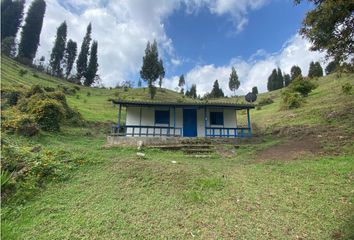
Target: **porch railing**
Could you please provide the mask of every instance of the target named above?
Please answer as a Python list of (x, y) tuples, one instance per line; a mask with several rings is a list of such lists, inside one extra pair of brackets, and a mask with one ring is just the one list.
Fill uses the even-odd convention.
[(234, 128), (216, 127), (206, 127), (206, 137), (220, 137), (233, 138), (242, 137), (240, 138), (247, 137), (251, 137), (251, 129), (249, 128), (241, 128), (243, 127), (238, 128)]
[(119, 130), (118, 129), (118, 125), (112, 125), (112, 128), (111, 135), (120, 136), (160, 136), (177, 137), (181, 137), (182, 135), (182, 128), (173, 127), (165, 126), (149, 126), (131, 125), (121, 126)]

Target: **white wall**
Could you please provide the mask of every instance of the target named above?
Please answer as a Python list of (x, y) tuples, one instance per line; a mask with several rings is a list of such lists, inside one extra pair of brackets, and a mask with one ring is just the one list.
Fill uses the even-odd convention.
[[(141, 107), (141, 126), (169, 126), (173, 127), (174, 122), (174, 113), (173, 108), (170, 108), (170, 124), (155, 124), (155, 110), (168, 110), (168, 108), (160, 107)], [(224, 113), (224, 125), (217, 126), (213, 125), (212, 127), (218, 127), (235, 128), (237, 127), (236, 118), (236, 113), (234, 109), (211, 108), (207, 108), (207, 126), (210, 127), (210, 117), (210, 112), (218, 111)], [(140, 125), (140, 107), (126, 107), (126, 125)], [(205, 135), (204, 108), (198, 108), (197, 111), (197, 131), (198, 137), (204, 137)], [(176, 108), (176, 127), (183, 128), (183, 108)], [(134, 134), (139, 134), (139, 130), (142, 134), (146, 133), (147, 129), (143, 128), (141, 130), (135, 128)], [(132, 129), (129, 128), (127, 132), (128, 134), (132, 134)], [(156, 134), (159, 135), (159, 130), (156, 128)], [(166, 129), (161, 132), (165, 134), (167, 130)], [(215, 134), (219, 134), (219, 132), (215, 130)], [(229, 133), (233, 135), (233, 131)], [(152, 133), (152, 128), (149, 133)]]

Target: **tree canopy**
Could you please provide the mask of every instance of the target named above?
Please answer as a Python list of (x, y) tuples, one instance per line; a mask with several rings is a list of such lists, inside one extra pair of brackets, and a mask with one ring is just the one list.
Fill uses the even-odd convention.
[(316, 62), (316, 63), (312, 61), (310, 64), (309, 70), (308, 77), (312, 78), (317, 77), (322, 77), (323, 75), (323, 70), (319, 62)]
[(92, 26), (90, 22), (89, 25), (87, 27), (86, 34), (84, 38), (82, 43), (80, 52), (77, 59), (76, 64), (77, 76), (76, 76), (79, 81), (81, 81), (82, 78), (85, 77), (87, 70), (87, 68), (89, 53), (91, 38), (91, 36)]
[(208, 97), (213, 98), (219, 98), (224, 97), (224, 93), (222, 89), (219, 86), (218, 80), (215, 80), (214, 85), (213, 83), (213, 88), (209, 95), (208, 96)]
[(291, 76), (291, 81), (292, 81), (299, 77), (302, 77), (302, 72), (300, 67), (296, 65), (295, 65), (293, 66), (292, 67), (290, 72)]
[(62, 75), (62, 62), (64, 55), (66, 46), (67, 32), (67, 25), (65, 21), (57, 28), (56, 38), (55, 41), (50, 57), (50, 64), (51, 70), (53, 75), (61, 77)]
[(77, 54), (77, 43), (70, 39), (69, 39), (67, 43), (67, 46), (65, 52), (64, 60), (66, 68), (65, 75), (67, 79), (69, 77), (72, 70), (73, 65)]
[(87, 69), (85, 76), (84, 85), (87, 86), (91, 86), (94, 82), (96, 75), (97, 77), (98, 65), (98, 56), (97, 58), (98, 45), (97, 41), (93, 41), (90, 52), (90, 57)]
[(234, 67), (232, 67), (232, 69), (229, 79), (229, 89), (234, 92), (234, 96), (236, 91), (238, 89), (240, 85), (240, 81), (239, 81), (237, 73)]
[(20, 26), (23, 16), (23, 15), (25, 0), (14, 0), (16, 1), (8, 0), (2, 0), (1, 3), (1, 41), (6, 38), (9, 37), (16, 37), (16, 35)]

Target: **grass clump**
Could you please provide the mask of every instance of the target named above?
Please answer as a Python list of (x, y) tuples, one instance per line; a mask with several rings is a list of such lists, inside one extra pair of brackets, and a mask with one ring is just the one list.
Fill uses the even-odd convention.
[(352, 88), (353, 88), (351, 84), (350, 83), (346, 83), (342, 85), (342, 92), (346, 95), (351, 95), (352, 93)]

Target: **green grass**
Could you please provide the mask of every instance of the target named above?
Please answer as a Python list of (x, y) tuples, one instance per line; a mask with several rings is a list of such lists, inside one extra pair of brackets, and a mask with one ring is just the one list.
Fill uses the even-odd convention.
[[(193, 159), (185, 156), (180, 152), (163, 152), (156, 150), (146, 150), (146, 159), (141, 159), (136, 156), (136, 150), (131, 148), (119, 148), (101, 149), (104, 142), (102, 134), (90, 137), (84, 137), (87, 130), (68, 128), (58, 135), (43, 135), (32, 141), (42, 144), (49, 148), (63, 149), (82, 152), (85, 157), (98, 163), (87, 165), (75, 172), (69, 181), (49, 184), (47, 188), (23, 206), (9, 205), (2, 209), (2, 237), (8, 239), (102, 239), (115, 238), (126, 239), (189, 238), (208, 239), (212, 238), (275, 239), (294, 239), (298, 237), (309, 239), (330, 239), (336, 234), (348, 239), (352, 236), (353, 208), (353, 179), (354, 165), (352, 156), (325, 157), (291, 162), (278, 162), (254, 163), (254, 155), (241, 150), (236, 157), (230, 158)], [(254, 146), (253, 152), (263, 148), (262, 144)]]

